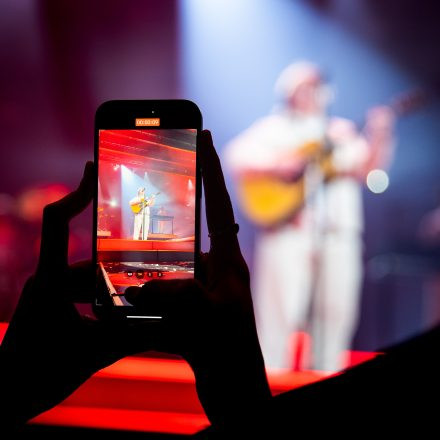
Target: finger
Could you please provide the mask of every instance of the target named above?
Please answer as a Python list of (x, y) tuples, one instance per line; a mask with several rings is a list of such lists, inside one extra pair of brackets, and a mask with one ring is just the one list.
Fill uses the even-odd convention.
[(70, 219), (84, 210), (93, 198), (94, 182), (94, 167), (93, 162), (87, 162), (85, 168), (83, 177), (77, 189), (58, 201), (48, 205), (44, 209), (39, 262), (37, 272), (41, 274), (49, 271), (56, 275), (58, 271), (63, 270), (67, 267), (68, 247), (68, 226)]
[(123, 320), (106, 320), (86, 319), (82, 317), (83, 322), (85, 342), (83, 352), (87, 358), (87, 363), (90, 364), (91, 371), (94, 372), (111, 364), (125, 356), (132, 355), (154, 349), (154, 342), (159, 339), (157, 326), (145, 323), (137, 322), (133, 324)]
[(202, 284), (206, 286), (207, 282), (208, 271), (209, 257), (209, 253), (207, 253), (201, 252), (199, 256), (199, 267), (198, 276), (197, 278)]
[(92, 303), (96, 293), (96, 269), (91, 260), (82, 261), (69, 266), (67, 273), (66, 279), (67, 293), (69, 298), (72, 302), (83, 303)]
[(205, 195), (206, 213), (208, 228), (211, 235), (211, 244), (214, 248), (218, 247), (224, 250), (225, 255), (229, 250), (238, 248), (238, 242), (234, 227), (235, 221), (231, 201), (225, 183), (220, 161), (218, 156), (214, 148), (211, 133), (207, 130), (203, 130), (200, 136), (199, 143), (199, 151)]
[(131, 287), (126, 290), (125, 298), (134, 305), (137, 314), (162, 316), (160, 327), (151, 338), (151, 345), (154, 350), (177, 354), (185, 357), (191, 342), (188, 338), (192, 340), (191, 333), (197, 327), (198, 331), (202, 330), (204, 326), (196, 324), (210, 317), (209, 309), (210, 305), (206, 292), (197, 281), (189, 280), (154, 280), (147, 283), (141, 288)]
[(134, 306), (136, 307), (137, 311), (144, 314), (162, 316), (166, 319), (174, 316), (184, 314), (190, 309), (192, 313), (201, 306), (200, 299), (202, 293), (202, 289), (199, 283), (193, 279), (185, 280), (153, 280), (144, 284), (142, 287), (130, 287), (125, 290), (125, 299)]

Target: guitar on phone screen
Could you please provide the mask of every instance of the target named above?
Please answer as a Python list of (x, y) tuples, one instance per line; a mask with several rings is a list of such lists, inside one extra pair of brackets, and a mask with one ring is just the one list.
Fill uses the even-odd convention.
[(145, 199), (141, 200), (141, 202), (131, 205), (130, 204), (131, 209), (134, 214), (139, 214), (144, 208), (148, 206), (152, 206), (154, 202), (155, 197), (161, 193), (157, 192), (150, 197)]

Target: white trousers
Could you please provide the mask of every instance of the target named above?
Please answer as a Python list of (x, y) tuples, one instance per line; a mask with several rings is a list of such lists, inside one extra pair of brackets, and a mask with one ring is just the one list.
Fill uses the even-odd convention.
[(141, 235), (143, 230), (145, 231), (144, 236), (145, 241), (148, 237), (150, 219), (150, 215), (146, 213), (145, 212), (145, 216), (141, 213), (135, 215), (134, 223), (134, 227), (133, 240), (138, 240), (143, 238), (139, 236)]
[(357, 325), (362, 267), (362, 241), (359, 233), (334, 232), (328, 233), (317, 241), (309, 230), (288, 226), (280, 230), (270, 233), (261, 233), (256, 242), (255, 269), (253, 280), (253, 290), (255, 294), (255, 308), (258, 332), (266, 366), (274, 368), (291, 368), (298, 341), (295, 340), (295, 332), (302, 330), (309, 331), (312, 337), (312, 364), (303, 367), (327, 371), (337, 371), (345, 365), (341, 353), (350, 348), (353, 335)]

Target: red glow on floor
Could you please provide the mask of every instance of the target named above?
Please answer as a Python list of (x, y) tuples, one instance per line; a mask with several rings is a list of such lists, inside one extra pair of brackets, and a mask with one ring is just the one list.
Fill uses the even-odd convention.
[(141, 380), (149, 380), (170, 382), (194, 383), (195, 378), (192, 370), (188, 364), (182, 360), (157, 359), (143, 358), (125, 358), (98, 372), (94, 375), (97, 377), (116, 379)]
[(141, 240), (137, 241), (129, 239), (98, 239), (97, 247), (98, 251), (159, 251), (194, 252), (194, 242), (191, 240), (171, 240), (167, 241), (145, 240)]
[(1, 323), (0, 324), (0, 345), (3, 340), (3, 339), (8, 327), (8, 323), (3, 323), (5, 322)]
[[(34, 418), (31, 423), (65, 426), (169, 433), (180, 434), (192, 434), (209, 425), (196, 392), (194, 375), (188, 364), (182, 360), (144, 357), (127, 357), (98, 372), (58, 406)], [(268, 370), (269, 384), (274, 395), (323, 379), (327, 374), (322, 372), (306, 371)], [(357, 363), (373, 358), (376, 353), (350, 352), (350, 360)], [(7, 323), (0, 323), (0, 342), (7, 329)]]
[(126, 430), (133, 431), (156, 432), (165, 432), (175, 434), (192, 434), (209, 425), (209, 421), (204, 414), (191, 414), (164, 412), (144, 411), (101, 408), (79, 407), (71, 407), (57, 406), (56, 408), (42, 414), (33, 420), (34, 423), (64, 426), (71, 426), (93, 428)]

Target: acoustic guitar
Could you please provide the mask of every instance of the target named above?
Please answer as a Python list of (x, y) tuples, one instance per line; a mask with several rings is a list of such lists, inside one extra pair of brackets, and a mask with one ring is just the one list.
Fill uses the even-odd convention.
[[(329, 182), (338, 176), (332, 164), (333, 147), (329, 141), (325, 139), (307, 143), (291, 152), (299, 161), (304, 164), (300, 172), (296, 172), (291, 176), (286, 177), (275, 173), (245, 172), (239, 179), (237, 189), (240, 206), (247, 218), (260, 228), (273, 229), (282, 225), (294, 218), (304, 205), (307, 197), (312, 195), (309, 187), (306, 196), (305, 177), (305, 171), (310, 164), (314, 163), (320, 171), (324, 182)], [(425, 91), (418, 90), (398, 95), (388, 104), (394, 111), (397, 116), (401, 116), (421, 106), (426, 100)]]
[(139, 203), (134, 205), (130, 205), (131, 209), (134, 214), (138, 214), (139, 213), (147, 206), (151, 205), (152, 200), (158, 195), (161, 193), (159, 192), (158, 192), (154, 194), (149, 198), (145, 199)]

